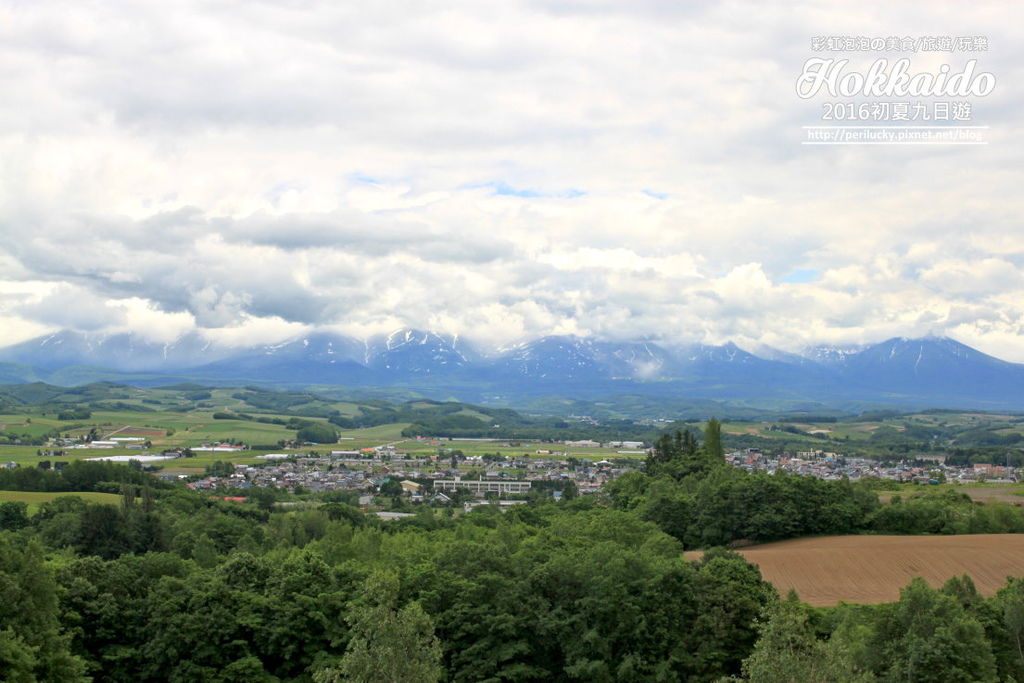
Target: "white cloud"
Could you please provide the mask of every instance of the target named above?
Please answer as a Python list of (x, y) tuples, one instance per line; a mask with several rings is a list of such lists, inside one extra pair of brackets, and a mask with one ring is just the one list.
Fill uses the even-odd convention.
[[(1004, 19), (1011, 3), (934, 4), (928, 14), (878, 1), (849, 6), (803, 3), (796, 12), (761, 3), (690, 4), (671, 2), (426, 2), (411, 11), (406, 3), (259, 2), (81, 3), (0, 3), (0, 160), (0, 262), (11, 298), (0, 300), (0, 312), (9, 344), (55, 326), (128, 328), (161, 340), (197, 327), (226, 344), (328, 327), (364, 336), (406, 324), (439, 329), (499, 345), (549, 332), (716, 342), (734, 339), (795, 349), (809, 343), (873, 341), (888, 335), (943, 331), (1024, 362), (1020, 150), (1021, 73), (1020, 28)], [(987, 34), (992, 49), (978, 57), (1000, 79), (995, 94), (976, 103), (978, 118), (992, 125), (992, 144), (985, 148), (801, 147), (801, 128), (819, 116), (814, 104), (795, 98), (792, 87), (813, 35), (838, 32), (854, 35)], [(821, 272), (814, 282), (783, 282), (796, 269)]]

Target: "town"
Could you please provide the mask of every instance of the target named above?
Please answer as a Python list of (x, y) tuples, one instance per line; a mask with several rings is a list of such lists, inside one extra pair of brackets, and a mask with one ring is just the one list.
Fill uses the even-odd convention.
[[(534, 453), (517, 456), (485, 455), (464, 456), (458, 451), (440, 449), (437, 455), (413, 455), (398, 451), (393, 444), (358, 450), (268, 454), (257, 457), (265, 462), (254, 464), (225, 465), (224, 471), (191, 477), (188, 487), (198, 490), (272, 488), (303, 492), (357, 491), (361, 507), (372, 505), (375, 494), (390, 491), (414, 503), (451, 505), (461, 490), (460, 501), (467, 509), (487, 500), (525, 501), (532, 495), (546, 495), (559, 499), (568, 488), (574, 494), (587, 495), (599, 492), (605, 484), (627, 472), (643, 469), (647, 450), (639, 442), (601, 444), (594, 441), (570, 441), (534, 449)], [(838, 453), (815, 450), (771, 455), (754, 448), (726, 452), (726, 463), (750, 472), (782, 472), (828, 480), (874, 479), (926, 485), (944, 483), (1012, 483), (1018, 480), (1017, 468), (990, 464), (976, 464), (964, 467), (945, 464), (943, 456), (929, 455), (893, 462), (847, 457)], [(569, 447), (613, 448), (612, 453), (600, 458), (569, 455)], [(629, 447), (627, 454), (616, 448)]]

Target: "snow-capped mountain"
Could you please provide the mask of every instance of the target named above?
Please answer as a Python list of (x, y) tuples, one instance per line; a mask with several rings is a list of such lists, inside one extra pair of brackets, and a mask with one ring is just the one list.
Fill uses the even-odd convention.
[(637, 342), (607, 342), (595, 344), (596, 358), (612, 378), (645, 380), (661, 378), (667, 373), (672, 363), (671, 353), (661, 346), (649, 341)]
[(195, 333), (169, 344), (155, 344), (130, 334), (104, 336), (62, 331), (0, 350), (0, 363), (7, 363), (7, 377), (42, 378), (69, 366), (88, 366), (110, 372), (112, 380), (126, 373), (150, 373), (198, 380), (275, 382), (408, 387), (422, 391), (463, 389), (482, 391), (595, 396), (604, 393), (657, 393), (704, 398), (778, 398), (815, 400), (901, 401), (933, 405), (1024, 407), (1024, 365), (1003, 361), (945, 337), (897, 338), (862, 347), (811, 347), (799, 355), (764, 347), (745, 350), (734, 344), (665, 346), (648, 341), (611, 341), (565, 335), (544, 337), (486, 354), (459, 336), (406, 328), (364, 341), (321, 331), (277, 344), (234, 348), (213, 345)]
[(78, 365), (127, 370), (156, 370), (186, 368), (228, 357), (235, 353), (235, 349), (217, 346), (195, 333), (189, 333), (170, 343), (151, 342), (132, 332), (109, 335), (85, 333), (65, 330), (0, 349), (0, 361), (19, 363), (49, 370)]
[(519, 344), (504, 350), (495, 364), (495, 369), (504, 375), (519, 378), (535, 378), (547, 380), (611, 379), (616, 380), (651, 380), (666, 377), (673, 367), (673, 356), (669, 351), (655, 343), (647, 341), (625, 342), (602, 341), (570, 335), (552, 335)]
[(306, 382), (320, 384), (343, 383), (362, 383), (370, 380), (373, 374), (364, 366), (365, 346), (361, 341), (346, 336), (329, 333), (314, 333), (281, 343), (239, 349), (230, 357), (191, 369), (194, 376), (223, 379), (232, 378), (289, 382)]
[(825, 365), (841, 365), (845, 363), (848, 358), (857, 354), (864, 350), (867, 347), (860, 345), (837, 346), (825, 345), (817, 345), (805, 348), (800, 355), (808, 360)]
[(766, 360), (775, 361), (798, 365), (806, 365), (813, 362), (810, 358), (804, 355), (788, 352), (766, 344), (755, 344), (746, 346), (745, 350), (757, 357)]
[(918, 339), (896, 338), (885, 341), (848, 356), (835, 366), (843, 376), (853, 378), (860, 382), (894, 391), (927, 391), (972, 392), (977, 388), (985, 387), (991, 393), (1002, 393), (1006, 391), (1024, 391), (1024, 376), (1020, 373), (1024, 366), (1000, 360), (946, 337), (928, 337)]
[(407, 328), (403, 328), (386, 335), (382, 335), (369, 339), (365, 347), (364, 364), (369, 368), (380, 371), (418, 375), (444, 374), (465, 366), (477, 358), (476, 352), (457, 336)]
[(581, 378), (595, 379), (602, 376), (602, 368), (597, 359), (598, 352), (592, 340), (571, 335), (553, 335), (516, 345), (507, 351), (494, 366), (500, 374), (517, 378), (533, 378), (541, 380), (567, 380)]
[(329, 364), (350, 361), (363, 362), (366, 348), (362, 342), (354, 338), (341, 335), (321, 332), (307, 335), (281, 343), (261, 346), (254, 349), (256, 354), (269, 358), (280, 359), (303, 360), (309, 362)]

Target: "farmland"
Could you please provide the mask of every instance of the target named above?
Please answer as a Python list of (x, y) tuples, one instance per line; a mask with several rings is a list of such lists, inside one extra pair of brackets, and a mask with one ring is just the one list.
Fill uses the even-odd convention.
[[(33, 514), (26, 520), (17, 506), (7, 506), (22, 538), (37, 537), (51, 548), (118, 561), (122, 555), (184, 568), (191, 578), (218, 575), (208, 569), (236, 562), (241, 548), (256, 561), (291, 572), (343, 562), (365, 562), (372, 545), (404, 575), (407, 560), (436, 577), (451, 571), (452, 556), (470, 557), (464, 576), (479, 576), (477, 558), (533, 577), (538, 544), (550, 542), (553, 554), (564, 551), (567, 534), (584, 534), (550, 572), (553, 595), (572, 585), (610, 604), (605, 614), (628, 612), (633, 580), (654, 588), (636, 615), (664, 603), (669, 621), (681, 613), (706, 614), (712, 605), (733, 604), (738, 579), (747, 585), (737, 593), (769, 601), (774, 591), (737, 555), (714, 552), (702, 563), (682, 563), (681, 549), (781, 541), (740, 551), (782, 593), (794, 588), (806, 603), (822, 606), (839, 602), (878, 603), (896, 600), (913, 577), (922, 576), (935, 587), (954, 575), (971, 574), (982, 594), (991, 595), (1024, 565), (1024, 510), (1001, 502), (1016, 493), (1008, 483), (964, 487), (957, 477), (923, 486), (876, 478), (805, 476), (785, 470), (747, 472), (730, 465), (733, 455), (749, 464), (764, 453), (725, 454), (725, 446), (797, 451), (784, 459), (801, 463), (829, 460), (874, 472), (928, 467), (954, 451), (964, 433), (1003, 439), (1021, 429), (1014, 416), (956, 414), (868, 415), (836, 419), (678, 423), (598, 422), (590, 418), (553, 419), (452, 402), (331, 401), (311, 394), (191, 386), (144, 390), (119, 385), (69, 389), (32, 387), (40, 396), (13, 393), (0, 413), (0, 465), (16, 464), (5, 471), (0, 501), (25, 501)], [(529, 500), (513, 514), (486, 504), (462, 515), (463, 500), (416, 499), (394, 484), (408, 476), (418, 483), (459, 474), (467, 481), (489, 476), (533, 479)], [(65, 494), (35, 492), (67, 489), (114, 492), (142, 482), (153, 485), (153, 506), (82, 506), (53, 516), (40, 503)], [(503, 586), (523, 585), (516, 601), (497, 593), (529, 636), (536, 621), (562, 607), (531, 600), (535, 585), (510, 574)], [(67, 463), (84, 458), (139, 455), (183, 448), (195, 453), (157, 463), (163, 482), (125, 466)], [(340, 467), (324, 450), (356, 451), (386, 444), (394, 446), (377, 460), (356, 460), (359, 471)], [(379, 522), (349, 506), (369, 491), (372, 506), (413, 513), (408, 519)], [(266, 452), (323, 454), (235, 472), (218, 460), (247, 465)], [(460, 529), (494, 535), (502, 542), (468, 545)], [(508, 620), (499, 606), (479, 602), (492, 594), (483, 585), (469, 600)], [(847, 453), (872, 450), (890, 461), (859, 463)], [(610, 641), (622, 634), (622, 620), (601, 618), (611, 629), (598, 637)], [(742, 618), (750, 630), (761, 606), (748, 600)], [(575, 648), (581, 621), (574, 616), (563, 629)], [(245, 444), (246, 450), (202, 451), (199, 447), (223, 443)], [(218, 489), (249, 484), (244, 503)], [(645, 579), (658, 567), (672, 568), (672, 581)], [(649, 620), (637, 619), (638, 642), (648, 642)], [(523, 538), (521, 558), (486, 553), (511, 549)], [(614, 461), (610, 467), (580, 467), (580, 459)], [(645, 449), (622, 441), (657, 442), (649, 461)], [(901, 497), (879, 506), (876, 488)], [(437, 572), (424, 563), (424, 551), (437, 553)], [(681, 630), (669, 639), (670, 648), (691, 636)], [(953, 488), (975, 490), (980, 506)], [(140, 654), (154, 649), (142, 640), (131, 643)], [(109, 492), (84, 498), (118, 503)], [(447, 618), (451, 624), (470, 608), (461, 606)], [(421, 460), (408, 466), (396, 454), (407, 454)], [(521, 615), (523, 605), (538, 605), (538, 613)], [(274, 594), (264, 604), (290, 605)], [(627, 549), (610, 553), (609, 538)], [(184, 487), (175, 474), (195, 475)], [(659, 433), (686, 428), (676, 439)], [(902, 463), (928, 453), (929, 462)], [(175, 584), (175, 592), (186, 590), (192, 580)], [(1011, 460), (1000, 446), (997, 463)], [(584, 601), (574, 596), (567, 604), (574, 609)], [(141, 599), (165, 599), (157, 590)], [(950, 535), (882, 536), (893, 533)], [(493, 621), (481, 626), (490, 635)]]
[[(621, 420), (602, 422), (579, 418), (527, 415), (506, 409), (418, 399), (399, 404), (376, 399), (361, 400), (306, 391), (274, 392), (252, 387), (206, 387), (188, 383), (147, 389), (105, 382), (70, 388), (41, 384), (0, 386), (0, 461), (25, 465), (39, 462), (48, 438), (58, 435), (69, 440), (139, 439), (111, 449), (66, 449), (64, 460), (189, 448), (228, 441), (248, 446), (244, 452), (196, 452), (197, 457), (170, 461), (161, 466), (175, 473), (196, 473), (219, 459), (251, 464), (258, 455), (286, 450), (301, 424), (322, 424), (334, 429), (340, 437), (338, 448), (348, 450), (390, 443), (412, 456), (446, 455), (451, 448), (471, 457), (486, 454), (521, 457), (550, 449), (583, 459), (644, 458), (643, 453), (618, 453), (613, 448), (556, 446), (551, 440), (633, 440), (651, 443), (663, 429), (700, 428), (700, 422), (646, 423)], [(818, 450), (844, 455), (903, 459), (926, 453), (944, 453), (966, 466), (974, 462), (1004, 462), (1008, 451), (1016, 464), (1024, 464), (1021, 449), (1014, 445), (1024, 434), (1024, 418), (1016, 415), (942, 411), (908, 413), (879, 411), (845, 416), (778, 415), (762, 419), (724, 419), (723, 440), (728, 448), (761, 448), (766, 454)]]
[[(408, 428), (432, 437), (430, 428), (412, 421), (445, 414), (488, 428), (494, 421), (491, 415), (466, 404), (418, 401), (397, 405), (379, 401), (359, 402), (327, 399), (320, 395), (298, 392), (270, 392), (247, 388), (212, 388), (187, 385), (150, 389), (103, 383), (81, 387), (64, 388), (47, 385), (18, 385), (0, 388), (0, 461), (32, 466), (50, 459), (58, 462), (110, 456), (128, 456), (228, 442), (247, 445), (247, 450), (234, 452), (195, 452), (195, 456), (163, 462), (158, 465), (169, 472), (192, 474), (221, 459), (240, 464), (252, 464), (260, 454), (287, 451), (299, 424), (324, 424), (337, 431), (339, 444), (323, 447), (349, 450), (391, 443), (414, 456), (423, 457), (458, 450), (469, 456), (488, 453), (521, 456), (553, 447), (535, 440), (511, 439), (507, 442), (476, 440), (417, 439), (402, 435)], [(59, 447), (63, 455), (49, 455), (54, 446), (44, 444), (48, 436), (71, 440), (121, 440), (116, 447), (92, 448)], [(612, 454), (607, 448), (571, 449), (573, 456), (600, 459)], [(535, 424), (507, 410), (502, 417), (517, 424)]]
[[(835, 605), (840, 602), (873, 603), (891, 602), (899, 599), (899, 590), (908, 584), (913, 577), (920, 576), (937, 588), (953, 576), (969, 574), (983, 595), (990, 596), (1005, 584), (1008, 576), (1019, 575), (1024, 564), (1024, 534), (981, 534), (949, 536), (840, 536), (799, 539), (742, 548), (738, 552), (760, 568), (762, 575), (784, 595), (791, 589), (796, 590), (801, 600), (815, 606)], [(693, 560), (700, 552), (691, 552), (686, 555)]]

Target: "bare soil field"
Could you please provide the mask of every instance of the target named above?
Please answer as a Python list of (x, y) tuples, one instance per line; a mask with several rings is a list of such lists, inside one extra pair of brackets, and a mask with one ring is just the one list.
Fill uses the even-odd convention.
[[(816, 606), (834, 605), (840, 602), (879, 603), (899, 600), (899, 590), (919, 575), (936, 588), (955, 575), (969, 574), (982, 594), (990, 596), (1005, 584), (1008, 576), (1024, 575), (1024, 534), (992, 534), (988, 535), (927, 536), (840, 536), (799, 539), (743, 548), (738, 550), (748, 561), (759, 566), (763, 577), (774, 585), (783, 597), (792, 587), (803, 601)], [(688, 559), (699, 558), (700, 550), (686, 553)]]

